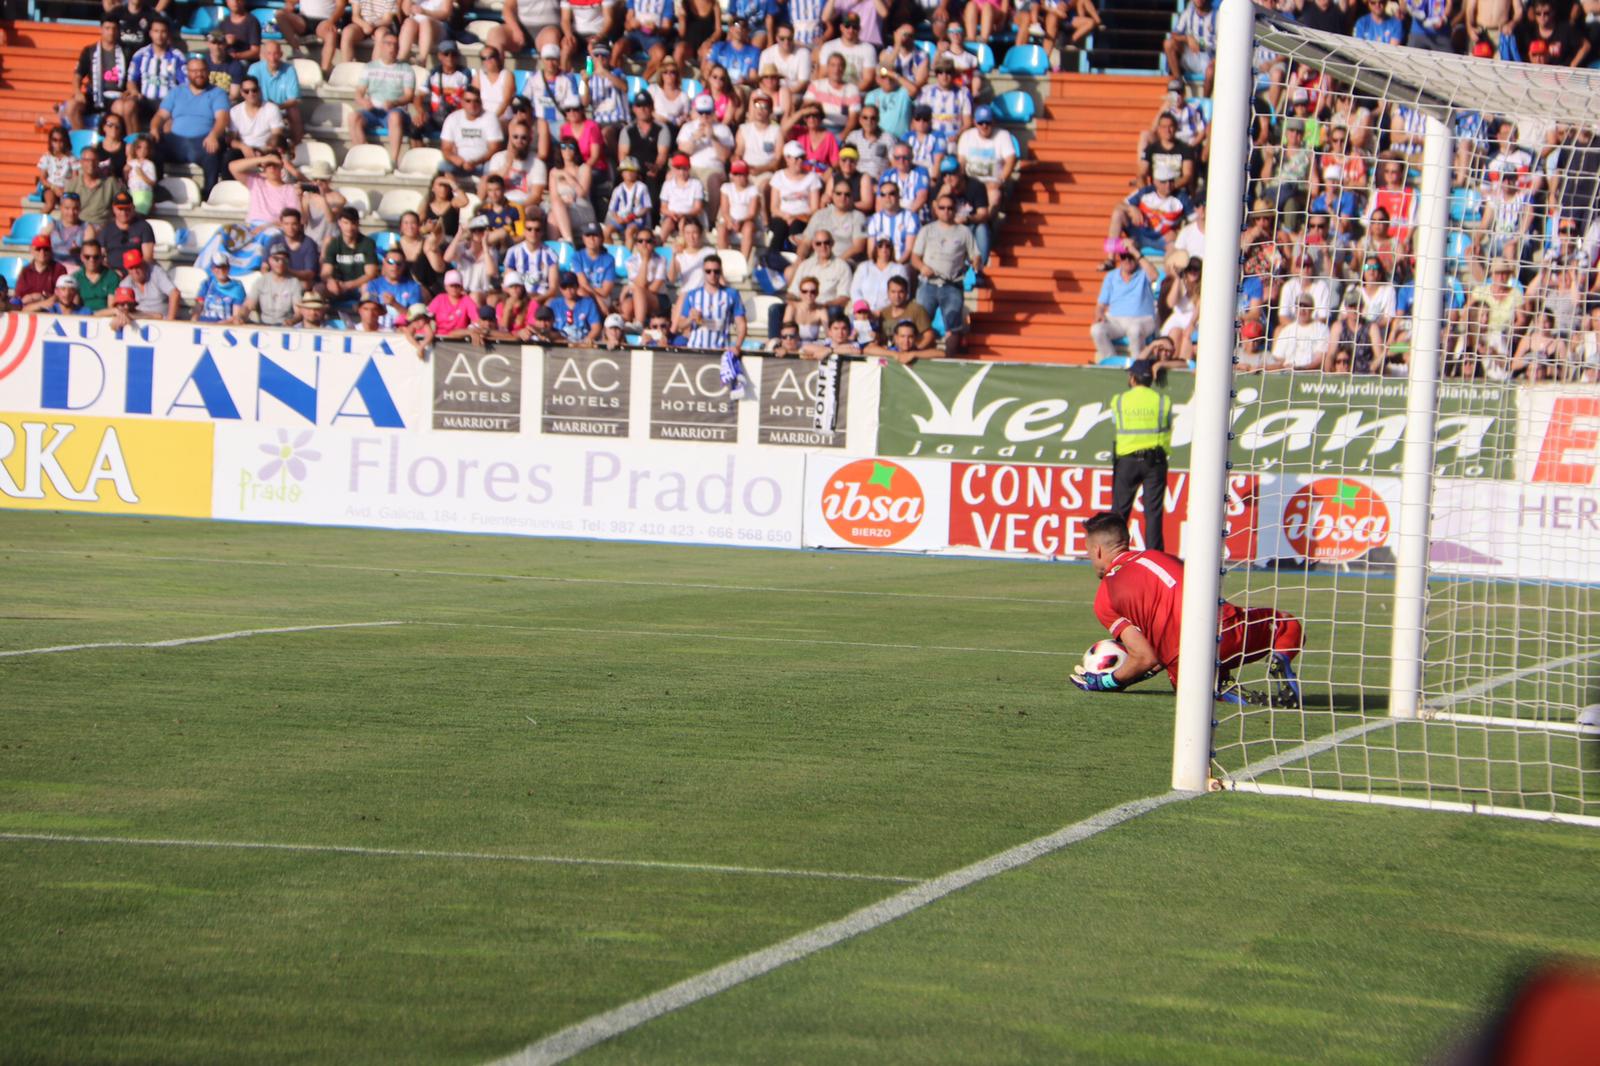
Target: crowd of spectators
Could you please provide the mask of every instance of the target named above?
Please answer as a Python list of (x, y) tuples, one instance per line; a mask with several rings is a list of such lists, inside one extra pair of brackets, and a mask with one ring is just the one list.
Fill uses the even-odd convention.
[[(228, 229), (228, 250), (256, 248), (262, 267), (242, 281), (225, 254), (211, 256), (191, 313), (197, 321), (386, 330), (425, 320), (440, 338), (553, 338), (591, 345), (617, 329), (651, 342), (711, 349), (740, 347), (752, 311), (728, 279), (730, 258), (768, 295), (766, 333), (781, 350), (829, 345), (839, 323), (853, 345), (894, 345), (904, 322), (917, 353), (957, 351), (965, 325), (965, 295), (988, 256), (992, 223), (1019, 164), (1016, 142), (979, 98), (988, 92), (966, 38), (975, 25), (1009, 35), (1007, 0), (928, 5), (907, 0), (735, 0), (726, 15), (714, 0), (505, 1), (502, 22), (482, 39), (474, 68), (462, 56), (464, 14), (455, 0), (288, 0), (275, 19), (284, 40), (266, 39), (242, 0), (207, 34), (205, 54), (185, 54), (166, 0), (108, 0), (98, 42), (83, 49), (75, 84), (39, 162), (39, 189), (51, 219), (9, 299), (24, 310), (169, 318), (185, 313), (145, 222), (175, 165), (195, 167), (202, 197), (230, 178), (249, 192), (243, 226)], [(346, 127), (351, 145), (382, 145), (392, 165), (419, 146), (438, 147), (437, 171), (419, 208), (379, 235), (332, 183), (333, 169), (300, 151), (309, 117), (291, 54), (300, 49), (328, 72), (370, 46)], [(1076, 5), (1038, 1), (1038, 24), (1079, 37), (1088, 15)], [(68, 131), (95, 129), (96, 143), (71, 152)]]
[[(1365, 374), (1405, 374), (1410, 348), (1423, 116), (1418, 109), (1364, 95), (1322, 71), (1257, 47), (1243, 279), (1238, 304), (1239, 368), (1248, 371), (1316, 370)], [(1600, 152), (1593, 118), (1543, 122), (1458, 108), (1451, 117), (1454, 148), (1444, 350), (1447, 375), (1495, 380), (1600, 380), (1600, 204)], [(1214, 76), (1214, 6), (1211, 0), (1190, 0), (1165, 46), (1168, 68), (1177, 75), (1139, 146), (1134, 191), (1109, 218), (1105, 270), (1091, 334), (1101, 359), (1119, 357), (1117, 342), (1155, 362), (1191, 366), (1197, 336), (1205, 220), (1203, 178), (1210, 145), (1204, 102)], [(1460, 53), (1474, 62), (1585, 66), (1600, 39), (1600, 2), (1557, 5), (1548, 0), (1410, 0), (1405, 3), (1281, 0), (1266, 7), (1312, 28), (1375, 43)]]

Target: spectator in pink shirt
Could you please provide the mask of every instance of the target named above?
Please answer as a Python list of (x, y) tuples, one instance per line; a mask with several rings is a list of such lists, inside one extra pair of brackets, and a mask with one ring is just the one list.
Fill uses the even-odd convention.
[(444, 279), (445, 291), (434, 297), (427, 308), (435, 320), (438, 337), (446, 339), (464, 339), (478, 332), (480, 321), (479, 309), (475, 301), (465, 291), (463, 278), (459, 270), (452, 269), (446, 272)]
[(284, 209), (300, 209), (300, 189), (289, 178), (301, 178), (297, 168), (278, 151), (270, 151), (256, 156), (236, 159), (228, 166), (232, 177), (245, 185), (249, 192), (249, 204), (245, 221), (254, 231), (276, 225)]

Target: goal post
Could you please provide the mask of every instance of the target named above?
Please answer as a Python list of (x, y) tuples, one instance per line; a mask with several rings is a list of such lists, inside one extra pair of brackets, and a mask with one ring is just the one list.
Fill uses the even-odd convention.
[[(1600, 130), (1600, 74), (1380, 45), (1310, 30), (1243, 0), (1223, 0), (1217, 10), (1203, 282), (1199, 298), (1183, 610), (1172, 775), (1175, 789), (1226, 788), (1600, 824), (1600, 286)], [(1224, 672), (1218, 661), (1219, 604), (1292, 613), (1305, 630), (1296, 697), (1258, 661)], [(1248, 557), (1225, 563), (1226, 499), (1247, 498), (1255, 531)], [(1217, 700), (1219, 686), (1233, 684), (1233, 702)]]

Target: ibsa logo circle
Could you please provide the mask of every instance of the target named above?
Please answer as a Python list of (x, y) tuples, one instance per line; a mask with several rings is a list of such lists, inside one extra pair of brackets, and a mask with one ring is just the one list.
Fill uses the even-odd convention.
[(1306, 485), (1293, 495), (1286, 506), (1283, 518), (1284, 533), (1294, 550), (1309, 561), (1342, 562), (1357, 558), (1369, 551), (1386, 543), (1391, 529), (1391, 515), (1381, 496), (1368, 485), (1348, 478), (1323, 478)]
[(902, 541), (918, 528), (925, 512), (925, 501), (920, 483), (911, 472), (894, 463), (879, 459), (855, 460), (837, 470), (828, 481), (821, 500), (823, 516), (834, 533), (848, 543), (865, 546), (888, 546)]

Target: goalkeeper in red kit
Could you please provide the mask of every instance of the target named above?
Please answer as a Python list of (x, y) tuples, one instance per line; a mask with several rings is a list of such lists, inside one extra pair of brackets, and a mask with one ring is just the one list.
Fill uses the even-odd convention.
[[(1115, 513), (1101, 513), (1088, 520), (1084, 526), (1088, 558), (1101, 580), (1093, 605), (1097, 618), (1128, 651), (1127, 659), (1112, 671), (1092, 672), (1079, 665), (1071, 679), (1074, 685), (1087, 691), (1117, 691), (1165, 669), (1174, 688), (1178, 677), (1183, 579), (1183, 562), (1161, 550), (1132, 551), (1126, 522)], [(1218, 698), (1231, 703), (1247, 702), (1231, 681), (1231, 672), (1238, 667), (1270, 656), (1269, 674), (1277, 684), (1276, 703), (1297, 706), (1301, 691), (1292, 663), (1302, 646), (1302, 625), (1293, 615), (1268, 608), (1242, 608), (1224, 601), (1219, 607)]]

